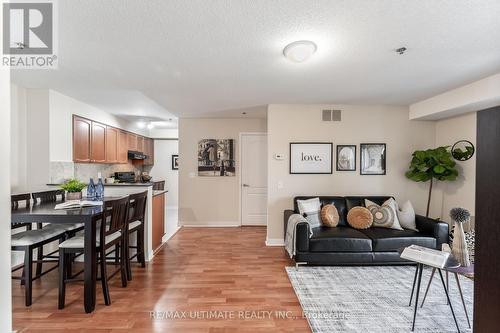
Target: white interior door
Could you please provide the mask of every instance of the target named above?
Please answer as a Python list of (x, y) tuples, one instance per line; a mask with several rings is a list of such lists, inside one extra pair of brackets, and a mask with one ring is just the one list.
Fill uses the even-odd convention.
[(243, 134), (241, 141), (241, 225), (267, 225), (267, 134)]

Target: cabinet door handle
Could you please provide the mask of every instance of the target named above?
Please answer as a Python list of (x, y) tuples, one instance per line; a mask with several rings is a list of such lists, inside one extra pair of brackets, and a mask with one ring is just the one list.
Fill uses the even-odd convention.
[(250, 185), (246, 184), (242, 184), (243, 187), (250, 187)]

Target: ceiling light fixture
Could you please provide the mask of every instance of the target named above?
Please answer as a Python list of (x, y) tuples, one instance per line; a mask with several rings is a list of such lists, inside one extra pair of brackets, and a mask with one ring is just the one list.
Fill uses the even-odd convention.
[(149, 123), (147, 126), (148, 129), (153, 129), (154, 128), (154, 124), (153, 123)]
[(145, 128), (145, 126), (146, 126), (144, 122), (141, 121), (137, 123), (137, 127), (143, 129), (141, 128)]
[(296, 41), (287, 45), (283, 51), (284, 56), (291, 61), (301, 63), (307, 60), (316, 52), (317, 48), (316, 44), (311, 41), (305, 40)]

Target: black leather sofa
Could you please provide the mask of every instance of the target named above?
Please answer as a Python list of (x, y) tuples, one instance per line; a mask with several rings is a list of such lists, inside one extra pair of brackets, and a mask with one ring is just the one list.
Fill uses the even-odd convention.
[[(402, 247), (414, 244), (432, 248), (441, 249), (441, 245), (448, 242), (448, 224), (433, 219), (418, 215), (416, 217), (416, 226), (419, 231), (401, 230), (373, 227), (363, 230), (353, 229), (347, 222), (347, 213), (354, 206), (364, 206), (364, 199), (368, 199), (380, 205), (391, 196), (318, 196), (322, 205), (333, 204), (337, 209), (340, 217), (338, 226), (333, 228), (322, 226), (313, 228), (311, 238), (309, 230), (309, 224), (304, 222), (297, 224), (296, 231), (296, 254), (294, 259), (298, 263), (305, 263), (315, 265), (389, 265), (406, 264), (410, 262), (400, 259), (397, 250)], [(288, 219), (293, 213), (298, 213), (297, 200), (303, 200), (318, 197), (316, 196), (302, 196), (294, 198), (294, 210), (284, 210), (284, 229), (286, 234)]]

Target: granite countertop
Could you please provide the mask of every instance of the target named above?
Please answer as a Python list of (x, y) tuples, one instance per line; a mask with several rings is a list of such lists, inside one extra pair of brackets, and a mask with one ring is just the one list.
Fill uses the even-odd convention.
[[(153, 186), (154, 184), (154, 182), (138, 182), (136, 183), (105, 183), (102, 185), (107, 186), (142, 186), (146, 187)], [(63, 185), (60, 183), (54, 183), (50, 184), (45, 184), (48, 186), (58, 186)], [(98, 184), (96, 183), (95, 183), (96, 185)]]

